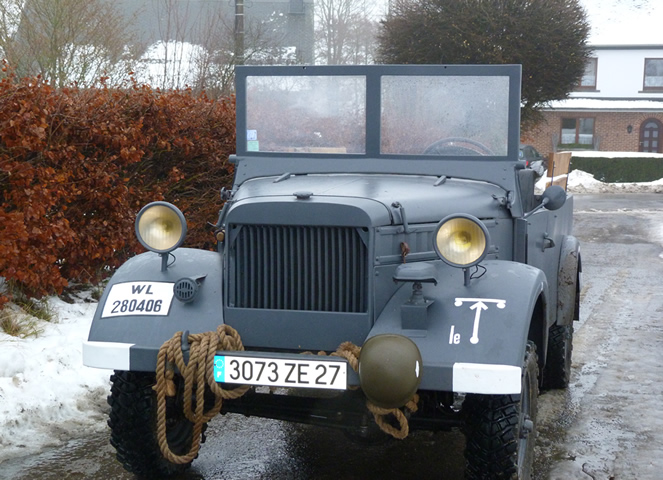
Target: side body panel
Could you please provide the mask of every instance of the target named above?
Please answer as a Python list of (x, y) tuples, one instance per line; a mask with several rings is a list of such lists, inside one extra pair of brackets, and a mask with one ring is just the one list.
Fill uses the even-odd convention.
[(557, 319), (557, 310), (554, 299), (557, 299), (557, 291), (558, 287), (557, 276), (560, 269), (560, 255), (565, 239), (572, 232), (573, 208), (573, 196), (569, 195), (565, 203), (559, 210), (553, 211), (542, 209), (527, 218), (527, 263), (543, 271), (548, 282), (549, 296), (552, 301), (546, 315), (546, 322), (548, 327), (555, 323)]

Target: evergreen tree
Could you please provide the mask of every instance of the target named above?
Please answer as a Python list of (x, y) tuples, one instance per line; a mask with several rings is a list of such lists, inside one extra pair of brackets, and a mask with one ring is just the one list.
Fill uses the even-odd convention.
[(523, 69), (522, 84), (522, 122), (524, 127), (532, 126), (540, 120), (540, 109), (549, 102), (566, 98), (578, 83), (583, 74), (588, 57), (587, 39), (590, 29), (585, 13), (578, 0), (394, 0), (388, 17), (382, 22), (379, 34), (378, 61), (382, 63), (403, 64), (521, 64)]

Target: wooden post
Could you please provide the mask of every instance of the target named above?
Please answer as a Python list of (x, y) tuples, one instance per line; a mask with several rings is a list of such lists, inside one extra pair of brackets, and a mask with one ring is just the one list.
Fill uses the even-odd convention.
[(552, 185), (557, 185), (561, 186), (567, 191), (568, 177), (572, 152), (558, 152), (556, 153), (550, 153), (548, 157), (548, 164), (546, 188)]

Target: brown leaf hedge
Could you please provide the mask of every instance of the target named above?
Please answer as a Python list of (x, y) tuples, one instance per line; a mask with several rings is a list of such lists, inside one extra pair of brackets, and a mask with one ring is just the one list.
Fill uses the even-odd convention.
[[(70, 283), (97, 282), (133, 255), (143, 250), (134, 236), (134, 218), (142, 206), (154, 200), (169, 200), (181, 209), (187, 219), (189, 231), (185, 246), (212, 248), (215, 240), (205, 224), (216, 221), (221, 204), (219, 188), (231, 185), (233, 169), (227, 158), (235, 149), (234, 98), (212, 99), (186, 91), (160, 91), (131, 82), (120, 88), (106, 86), (102, 81), (99, 88), (53, 88), (38, 78), (20, 79), (6, 73), (0, 84), (0, 275), (29, 296), (59, 293)], [(0, 306), (8, 300), (7, 293), (0, 292)]]

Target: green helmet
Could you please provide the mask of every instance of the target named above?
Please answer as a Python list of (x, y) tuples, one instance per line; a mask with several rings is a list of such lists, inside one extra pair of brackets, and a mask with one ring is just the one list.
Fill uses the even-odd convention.
[(413, 341), (405, 336), (393, 334), (383, 334), (372, 337), (365, 342), (360, 353), (358, 370), (361, 387), (368, 399), (376, 405), (383, 408), (397, 408), (406, 404), (416, 392), (421, 380), (422, 358), (419, 349)]

